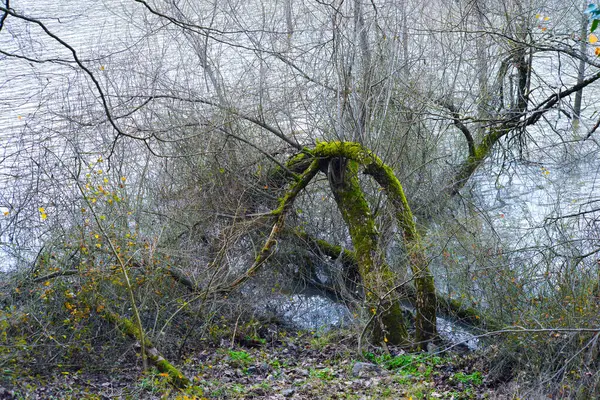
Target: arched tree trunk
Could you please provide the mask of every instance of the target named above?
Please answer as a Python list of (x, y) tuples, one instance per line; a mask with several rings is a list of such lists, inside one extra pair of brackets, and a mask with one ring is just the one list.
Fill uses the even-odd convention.
[(295, 181), (280, 202), (280, 207), (271, 213), (276, 220), (270, 235), (252, 267), (224, 291), (228, 291), (244, 282), (260, 268), (272, 253), (276, 239), (283, 227), (286, 212), (290, 209), (296, 196), (310, 181), (323, 166), (327, 165), (330, 184), (339, 208), (345, 221), (348, 226), (355, 250), (358, 267), (364, 285), (369, 310), (376, 310), (374, 335), (376, 340), (384, 340), (396, 344), (407, 344), (407, 334), (395, 288), (394, 275), (377, 246), (378, 235), (373, 217), (358, 181), (359, 166), (363, 165), (365, 173), (372, 176), (387, 193), (388, 198), (395, 208), (398, 225), (402, 230), (416, 289), (416, 341), (421, 348), (428, 342), (437, 339), (436, 314), (437, 303), (433, 277), (429, 269), (423, 245), (401, 185), (390, 167), (385, 164), (373, 153), (358, 143), (350, 142), (319, 142), (314, 149), (305, 149), (288, 161), (286, 168), (290, 169), (287, 177), (284, 173), (280, 178), (289, 179), (289, 174)]
[[(404, 239), (416, 288), (416, 303), (417, 308), (416, 323), (416, 341), (420, 346), (437, 338), (436, 313), (436, 296), (433, 276), (429, 269), (423, 245), (415, 224), (413, 215), (409, 206), (402, 187), (391, 168), (384, 163), (381, 159), (358, 143), (348, 142), (320, 142), (311, 153), (316, 157), (327, 158), (331, 159), (338, 158), (346, 159), (348, 175), (343, 178), (345, 183), (354, 184), (349, 181), (355, 179), (358, 186), (357, 176), (358, 164), (363, 165), (366, 173), (372, 176), (386, 192), (388, 198), (395, 208), (397, 222), (404, 235)], [(346, 202), (348, 209), (357, 208), (359, 197)], [(363, 252), (355, 243), (357, 258), (364, 257)], [(350, 222), (346, 220), (348, 224), (352, 234), (352, 228)], [(362, 192), (358, 191), (363, 201)], [(361, 275), (365, 278), (361, 270)]]
[(331, 188), (342, 216), (349, 229), (350, 235), (356, 252), (359, 271), (363, 281), (365, 296), (369, 312), (374, 314), (373, 337), (374, 341), (386, 341), (392, 344), (404, 345), (408, 344), (408, 334), (404, 324), (395, 286), (394, 274), (387, 264), (378, 248), (378, 234), (373, 217), (368, 204), (359, 185), (358, 176), (358, 162), (342, 158), (332, 158), (329, 163), (328, 175)]

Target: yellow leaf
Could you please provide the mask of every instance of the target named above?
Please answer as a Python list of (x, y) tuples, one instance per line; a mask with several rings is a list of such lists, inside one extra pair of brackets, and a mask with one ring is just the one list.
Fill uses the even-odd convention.
[(46, 213), (42, 213), (41, 215), (41, 219), (44, 220), (48, 219), (47, 218), (47, 214)]
[(536, 19), (540, 19), (541, 15), (540, 14), (536, 14), (535, 17)]
[(8, 216), (9, 215), (9, 211), (5, 211), (3, 212), (4, 216)]
[(600, 48), (596, 48), (595, 50), (595, 54), (596, 56), (600, 56)]
[(594, 43), (598, 42), (598, 37), (594, 34), (593, 33), (589, 35), (589, 43), (592, 44), (596, 44)]
[(550, 19), (550, 17), (546, 16), (546, 18), (545, 16), (543, 20), (545, 21), (549, 21)]
[(44, 207), (41, 207), (38, 209), (40, 213), (44, 213), (45, 211)]
[(101, 71), (104, 71), (105, 70), (105, 66), (101, 65), (100, 68)]

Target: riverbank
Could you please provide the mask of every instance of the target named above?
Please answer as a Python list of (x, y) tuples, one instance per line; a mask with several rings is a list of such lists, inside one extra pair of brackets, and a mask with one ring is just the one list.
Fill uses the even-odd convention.
[(486, 381), (486, 364), (476, 353), (459, 354), (455, 353), (437, 354), (422, 353), (410, 354), (396, 348), (382, 349), (369, 349), (361, 360), (357, 358), (355, 337), (349, 335), (331, 334), (322, 335), (309, 332), (282, 332), (270, 341), (257, 338), (244, 338), (234, 343), (224, 338), (218, 343), (206, 343), (183, 357), (178, 363), (183, 371), (193, 382), (193, 387), (180, 392), (169, 385), (166, 377), (154, 370), (142, 373), (138, 365), (123, 364), (108, 372), (71, 371), (67, 368), (62, 371), (55, 371), (46, 376), (16, 377), (4, 376), (4, 391), (0, 393), (0, 398), (31, 399), (274, 399), (467, 399), (498, 398), (496, 391)]

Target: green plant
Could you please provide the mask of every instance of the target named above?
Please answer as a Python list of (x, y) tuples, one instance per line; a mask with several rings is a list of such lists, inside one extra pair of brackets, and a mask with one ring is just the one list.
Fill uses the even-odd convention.
[(479, 386), (483, 383), (483, 377), (481, 373), (477, 371), (470, 374), (466, 374), (462, 372), (459, 372), (453, 375), (452, 379), (462, 383), (467, 384)]
[(329, 331), (323, 331), (311, 332), (312, 336), (310, 340), (310, 345), (312, 349), (318, 350), (322, 350), (331, 343), (336, 343), (339, 338), (339, 334), (333, 330)]
[(170, 393), (172, 387), (169, 382), (168, 378), (168, 374), (160, 373), (156, 368), (152, 368), (146, 373), (139, 383), (140, 388), (152, 394), (159, 394), (164, 395)]
[(372, 353), (366, 353), (366, 358), (372, 362), (383, 365), (386, 369), (395, 370), (399, 373), (406, 375), (430, 376), (433, 370), (433, 366), (443, 363), (443, 359), (440, 357), (423, 354), (404, 354), (393, 357), (386, 354), (380, 356), (376, 356)]
[(252, 363), (253, 363), (253, 359), (247, 352), (243, 351), (237, 351), (229, 350), (228, 355), (230, 359), (232, 364), (237, 367), (245, 367)]
[(276, 359), (274, 360), (269, 361), (269, 364), (273, 369), (278, 370), (285, 366), (278, 360)]
[(329, 368), (323, 368), (321, 369), (311, 369), (310, 372), (310, 376), (321, 380), (328, 381), (334, 379), (333, 371)]

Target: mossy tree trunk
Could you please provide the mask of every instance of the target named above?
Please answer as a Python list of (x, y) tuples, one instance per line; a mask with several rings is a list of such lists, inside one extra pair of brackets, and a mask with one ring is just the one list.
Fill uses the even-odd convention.
[[(391, 168), (384, 163), (381, 159), (358, 143), (348, 142), (319, 142), (312, 152), (313, 156), (331, 159), (341, 158), (345, 161), (347, 174), (343, 179), (346, 184), (354, 185), (354, 180), (358, 186), (358, 164), (363, 165), (366, 173), (372, 176), (386, 192), (388, 198), (395, 208), (397, 223), (402, 230), (416, 289), (416, 340), (421, 346), (428, 342), (437, 338), (436, 311), (437, 303), (433, 276), (429, 269), (423, 245), (415, 223), (414, 218), (401, 185)], [(359, 197), (343, 203), (342, 207), (356, 208), (359, 203)], [(364, 256), (364, 249), (359, 248), (354, 242), (360, 270), (361, 266), (360, 258)], [(349, 227), (352, 235), (351, 222), (344, 217)], [(360, 198), (364, 202), (360, 189), (352, 193), (360, 193)], [(361, 270), (361, 275), (365, 278)]]
[(395, 286), (395, 276), (387, 264), (378, 248), (378, 234), (372, 213), (359, 185), (358, 176), (358, 162), (344, 158), (332, 158), (329, 163), (329, 182), (336, 201), (343, 218), (349, 229), (350, 234), (356, 253), (357, 263), (363, 282), (368, 312), (374, 313), (373, 338), (377, 341), (386, 341), (393, 344), (404, 345), (408, 343), (408, 334), (404, 324)]

